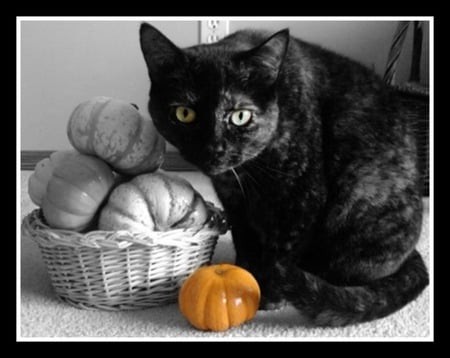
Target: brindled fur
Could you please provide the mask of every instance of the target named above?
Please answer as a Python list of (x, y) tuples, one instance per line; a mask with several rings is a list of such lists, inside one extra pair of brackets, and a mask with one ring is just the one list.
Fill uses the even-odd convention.
[[(416, 143), (411, 126), (403, 114), (409, 109), (402, 106), (396, 95), (375, 73), (350, 59), (290, 36), (288, 29), (272, 34), (256, 31), (239, 31), (214, 44), (180, 49), (155, 28), (142, 23), (139, 38), (151, 81), (149, 111), (157, 128), (167, 140), (177, 147), (182, 155), (210, 177), (230, 220), (237, 264), (249, 270), (259, 282), (263, 294), (262, 309), (288, 301), (315, 325), (337, 326), (377, 319), (396, 311), (417, 297), (428, 284), (428, 274), (422, 258), (415, 249), (421, 229), (422, 205), (417, 164)], [(252, 111), (251, 121), (245, 126), (236, 126), (229, 120), (232, 112), (244, 108)], [(180, 105), (194, 109), (196, 120), (187, 124), (176, 120), (174, 108)]]

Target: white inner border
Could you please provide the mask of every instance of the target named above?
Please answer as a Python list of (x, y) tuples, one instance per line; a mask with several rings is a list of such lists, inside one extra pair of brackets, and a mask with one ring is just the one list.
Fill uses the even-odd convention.
[(429, 269), (430, 277), (430, 336), (425, 338), (411, 337), (372, 337), (304, 337), (294, 338), (234, 337), (219, 339), (214, 337), (210, 339), (197, 337), (189, 338), (181, 337), (177, 338), (165, 337), (57, 337), (21, 337), (21, 277), (20, 266), (21, 256), (20, 247), (21, 233), (20, 229), (21, 221), (21, 190), (20, 185), (16, 185), (16, 268), (17, 272), (16, 283), (16, 341), (269, 341), (412, 341), (434, 341), (434, 335), (434, 17), (399, 17), (395, 16), (373, 17), (245, 17), (236, 16), (232, 17), (215, 16), (211, 17), (95, 17), (83, 17), (65, 16), (53, 17), (48, 16), (34, 17), (23, 16), (16, 18), (16, 114), (16, 160), (17, 166), (16, 183), (21, 183), (21, 159), (20, 154), (21, 142), (21, 86), (21, 23), (25, 21), (203, 21), (213, 19), (224, 21), (364, 21), (429, 21), (429, 62), (430, 70), (429, 75), (430, 113), (430, 154), (430, 189), (429, 204), (430, 212), (429, 223), (430, 265)]

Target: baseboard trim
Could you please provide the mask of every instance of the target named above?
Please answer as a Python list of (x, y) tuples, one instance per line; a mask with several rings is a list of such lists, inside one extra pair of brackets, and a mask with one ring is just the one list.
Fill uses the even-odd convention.
[[(186, 161), (176, 152), (166, 152), (165, 159), (161, 169), (171, 171), (197, 171), (198, 169), (190, 163)], [(21, 170), (34, 170), (36, 164), (41, 160), (49, 156), (56, 150), (21, 150)]]

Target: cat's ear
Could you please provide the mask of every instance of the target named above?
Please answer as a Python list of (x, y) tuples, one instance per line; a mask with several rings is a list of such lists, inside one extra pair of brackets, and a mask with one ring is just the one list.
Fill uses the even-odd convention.
[(180, 66), (185, 58), (183, 52), (164, 35), (154, 27), (146, 23), (142, 23), (140, 27), (140, 44), (147, 66), (151, 80), (155, 81), (169, 69), (172, 67)]
[(286, 54), (289, 42), (289, 29), (284, 29), (272, 35), (262, 43), (256, 47), (246, 52), (243, 57), (246, 62), (254, 67), (259, 68), (266, 73), (269, 78), (275, 81), (277, 78), (282, 64)]

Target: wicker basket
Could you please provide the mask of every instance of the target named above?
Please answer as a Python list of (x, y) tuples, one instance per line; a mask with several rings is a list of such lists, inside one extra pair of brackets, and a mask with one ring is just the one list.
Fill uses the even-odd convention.
[(35, 241), (39, 246), (55, 292), (60, 299), (79, 308), (89, 309), (122, 310), (139, 309), (171, 303), (176, 301), (181, 282), (195, 269), (210, 262), (219, 236), (227, 230), (223, 213), (209, 204), (215, 210), (210, 220), (204, 227), (195, 229), (177, 229), (165, 232), (133, 233), (125, 231), (91, 231), (87, 233), (52, 229), (45, 222), (41, 209), (36, 209), (22, 220), (22, 235)]

